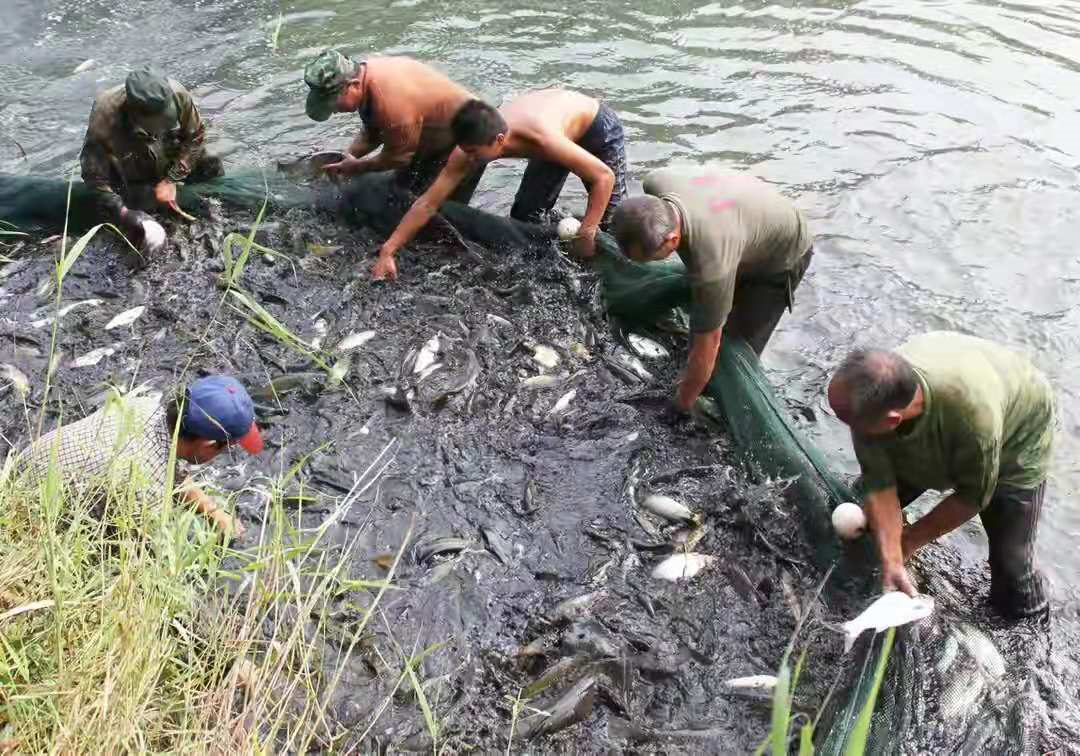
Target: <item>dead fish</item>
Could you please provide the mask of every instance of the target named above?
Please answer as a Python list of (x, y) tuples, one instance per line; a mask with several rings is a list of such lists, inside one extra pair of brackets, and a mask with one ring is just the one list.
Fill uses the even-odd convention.
[(842, 624), (840, 628), (845, 636), (845, 652), (850, 650), (861, 633), (871, 628), (877, 633), (889, 628), (900, 626), (923, 619), (934, 612), (934, 601), (932, 597), (921, 595), (913, 598), (900, 591), (892, 591), (881, 596), (854, 619)]
[(617, 359), (619, 364), (640, 379), (646, 381), (652, 381), (653, 377), (652, 373), (646, 369), (639, 359), (631, 355), (623, 354), (618, 354)]
[(557, 376), (546, 374), (540, 374), (526, 379), (521, 382), (521, 386), (526, 389), (533, 390), (541, 390), (551, 388), (560, 385), (563, 379)]
[(342, 352), (348, 352), (359, 348), (375, 337), (377, 331), (371, 330), (366, 330), (349, 334), (339, 341), (335, 347), (335, 351)]
[(438, 353), (440, 349), (440, 342), (437, 334), (427, 341), (420, 350), (413, 365), (413, 373), (422, 373), (434, 364)]
[(537, 487), (535, 481), (530, 478), (526, 478), (523, 490), (522, 501), (523, 513), (530, 514), (534, 512), (538, 509), (537, 496)]
[(628, 336), (629, 345), (638, 356), (647, 359), (661, 359), (669, 357), (670, 353), (662, 345), (651, 339), (630, 332)]
[(681, 579), (693, 577), (715, 561), (717, 557), (691, 552), (672, 555), (656, 566), (651, 574), (654, 579), (660, 579), (673, 582)]
[(687, 507), (673, 498), (668, 496), (657, 494), (650, 494), (641, 501), (640, 506), (644, 509), (665, 519), (675, 522), (696, 522), (700, 517)]
[(754, 675), (731, 679), (724, 682), (724, 686), (734, 689), (766, 691), (771, 691), (775, 688), (778, 681), (777, 677), (770, 675)]
[(276, 167), (279, 171), (296, 180), (314, 178), (324, 174), (326, 165), (343, 161), (346, 155), (338, 151), (320, 151), (289, 162), (278, 162)]
[(550, 417), (562, 413), (570, 404), (576, 396), (576, 389), (571, 389), (559, 399), (547, 414), (546, 417)]
[(346, 355), (336, 362), (328, 373), (329, 380), (331, 385), (337, 385), (341, 383), (348, 373), (351, 367), (352, 359), (351, 355)]
[(533, 348), (533, 360), (542, 366), (549, 369), (553, 369), (558, 366), (560, 359), (559, 354), (552, 348), (542, 345), (538, 345)]
[(488, 313), (487, 316), (487, 320), (493, 324), (505, 327), (512, 328), (513, 324), (508, 320), (496, 314)]
[(0, 365), (0, 376), (7, 380), (20, 396), (24, 398), (28, 396), (30, 389), (29, 379), (23, 372), (13, 365), (4, 363)]
[(307, 243), (307, 250), (309, 254), (318, 257), (326, 257), (339, 251), (344, 247), (341, 245), (325, 245), (312, 242)]
[(512, 559), (512, 551), (510, 542), (497, 531), (492, 528), (482, 528), (481, 532), (488, 550), (492, 553), (499, 562), (505, 565), (509, 564)]
[(414, 549), (414, 559), (417, 564), (422, 564), (432, 557), (441, 554), (459, 552), (469, 548), (473, 544), (471, 540), (455, 537), (437, 537), (418, 543)]
[(576, 341), (570, 347), (570, 353), (584, 361), (588, 361), (591, 360), (591, 355), (585, 345)]
[(583, 617), (596, 602), (605, 595), (603, 591), (597, 591), (568, 599), (559, 603), (554, 609), (552, 615), (554, 620), (574, 621)]
[(120, 313), (112, 318), (105, 327), (106, 331), (130, 325), (144, 313), (146, 308), (145, 306), (138, 306)]
[[(57, 311), (56, 317), (61, 318), (76, 309), (82, 307), (87, 307), (98, 306), (102, 304), (102, 299), (89, 299), (71, 303), (63, 307)], [(53, 317), (49, 317), (42, 319), (33, 321), (29, 324), (35, 328), (40, 328), (52, 324), (55, 318)]]
[(73, 74), (79, 74), (88, 70), (94, 66), (97, 60), (90, 58), (81, 63), (73, 69)]
[(530, 739), (538, 735), (548, 735), (558, 732), (583, 720), (591, 714), (595, 700), (596, 678), (589, 676), (582, 679), (554, 703), (546, 708), (546, 716), (531, 726), (522, 728), (522, 737)]
[(274, 401), (280, 396), (292, 391), (310, 386), (322, 380), (322, 375), (314, 372), (284, 374), (274, 378), (266, 385), (249, 392), (253, 399), (265, 401)]
[(70, 364), (71, 367), (79, 368), (95, 366), (104, 358), (115, 353), (116, 349), (109, 347), (103, 347), (91, 351), (73, 360)]

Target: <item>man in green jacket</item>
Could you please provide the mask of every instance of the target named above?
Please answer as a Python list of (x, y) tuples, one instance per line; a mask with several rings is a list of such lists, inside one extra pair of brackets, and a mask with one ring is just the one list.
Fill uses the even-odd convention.
[[(1027, 359), (993, 342), (953, 332), (932, 332), (912, 338), (895, 351), (859, 350), (850, 354), (832, 378), (827, 392), (830, 406), (851, 429), (854, 448), (862, 470), (866, 515), (882, 561), (884, 589), (916, 593), (903, 564), (914, 552), (979, 515), (988, 537), (992, 603), (1005, 615), (1028, 616), (1044, 612), (1048, 604), (1041, 575), (1035, 567), (1034, 550), (1038, 522), (1044, 496), (1054, 428), (1054, 397), (1048, 381)], [(901, 509), (927, 490), (951, 492), (924, 516), (905, 527)]]
[(161, 205), (179, 211), (176, 199), (177, 183), (201, 181), (220, 176), (223, 171), (220, 159), (206, 155), (204, 148), (206, 127), (188, 89), (149, 67), (129, 73), (124, 84), (103, 91), (95, 98), (80, 157), (82, 179), (95, 193), (100, 220), (118, 225), (138, 240), (142, 233), (141, 224), (149, 218), (144, 211)]

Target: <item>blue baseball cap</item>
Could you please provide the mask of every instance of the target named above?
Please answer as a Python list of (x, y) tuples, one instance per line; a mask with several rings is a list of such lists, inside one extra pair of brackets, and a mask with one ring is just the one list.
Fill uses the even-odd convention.
[(242, 385), (231, 376), (215, 375), (196, 380), (188, 388), (182, 425), (185, 432), (198, 437), (238, 445), (251, 454), (259, 454), (265, 445), (254, 420), (254, 409), (252, 400)]

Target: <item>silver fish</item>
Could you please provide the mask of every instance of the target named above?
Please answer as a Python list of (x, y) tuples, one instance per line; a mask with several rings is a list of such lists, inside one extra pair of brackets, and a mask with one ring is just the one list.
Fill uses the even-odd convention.
[(548, 413), (546, 417), (550, 417), (562, 413), (570, 404), (576, 396), (576, 389), (571, 389), (558, 400)]
[(86, 71), (95, 66), (96, 60), (91, 58), (92, 59), (88, 59), (81, 63), (73, 69), (73, 74), (78, 74)]
[(437, 537), (418, 543), (414, 550), (414, 557), (417, 564), (422, 564), (433, 556), (444, 553), (459, 552), (469, 548), (473, 545), (472, 541), (466, 539), (454, 537)]
[(70, 363), (71, 367), (79, 368), (97, 365), (102, 359), (115, 353), (115, 349), (110, 347), (102, 347), (85, 354), (75, 359)]
[[(83, 307), (98, 306), (103, 303), (101, 299), (89, 299), (71, 303), (63, 307), (57, 311), (56, 316), (61, 318), (77, 308)], [(46, 318), (33, 321), (29, 324), (35, 328), (40, 328), (52, 324), (55, 318), (50, 316)]]
[(584, 616), (597, 601), (605, 595), (603, 591), (602, 590), (567, 599), (559, 603), (555, 608), (553, 612), (554, 619), (573, 621)]
[(850, 650), (861, 633), (870, 629), (879, 632), (889, 628), (901, 626), (930, 616), (934, 610), (934, 601), (932, 597), (922, 595), (913, 598), (900, 591), (893, 591), (883, 595), (876, 600), (865, 610), (855, 618), (840, 626), (845, 636), (845, 652)]
[(294, 179), (308, 179), (323, 175), (325, 166), (332, 163), (341, 162), (345, 157), (344, 153), (336, 151), (320, 151), (289, 162), (277, 162), (277, 169)]
[(552, 348), (542, 345), (537, 345), (533, 350), (533, 359), (542, 366), (549, 369), (553, 369), (558, 366), (560, 359), (559, 354)]
[(657, 494), (651, 494), (642, 500), (640, 506), (644, 509), (665, 519), (676, 522), (696, 522), (698, 517), (693, 511), (673, 498), (668, 496)]
[(592, 711), (595, 698), (596, 678), (588, 675), (577, 683), (554, 703), (546, 707), (542, 715), (536, 715), (539, 719), (531, 717), (525, 719), (517, 730), (516, 737), (520, 739), (530, 739), (538, 735), (552, 734), (585, 719)]
[(753, 675), (749, 676), (736, 678), (725, 681), (724, 685), (730, 688), (748, 690), (771, 691), (774, 689), (778, 681), (777, 677), (770, 675)]
[(556, 376), (545, 374), (540, 374), (526, 379), (521, 382), (522, 387), (531, 390), (540, 390), (554, 387), (562, 383), (562, 379)]
[(21, 397), (25, 398), (29, 394), (30, 390), (29, 380), (25, 374), (13, 365), (6, 364), (0, 364), (0, 376), (8, 381)]
[(377, 331), (371, 330), (366, 330), (349, 334), (339, 341), (334, 349), (339, 352), (348, 352), (359, 348), (375, 337)]
[(143, 306), (138, 306), (120, 313), (112, 318), (105, 327), (105, 330), (109, 330), (130, 325), (142, 315), (147, 307)]
[(635, 353), (640, 357), (647, 359), (662, 359), (670, 356), (668, 350), (660, 344), (653, 340), (630, 332), (628, 335), (628, 342)]
[(628, 370), (639, 378), (646, 381), (652, 381), (653, 377), (652, 373), (646, 369), (639, 359), (631, 355), (623, 354), (619, 354), (616, 359), (620, 365)]
[(693, 577), (714, 562), (716, 557), (692, 552), (672, 555), (655, 567), (652, 573), (652, 577), (673, 582), (681, 579)]
[(427, 341), (420, 350), (414, 363), (413, 370), (414, 373), (422, 373), (435, 363), (436, 357), (440, 349), (440, 342), (437, 334)]

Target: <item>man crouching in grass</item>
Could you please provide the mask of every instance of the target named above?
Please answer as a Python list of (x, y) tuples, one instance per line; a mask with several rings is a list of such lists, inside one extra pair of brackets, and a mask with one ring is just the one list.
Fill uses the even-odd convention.
[[(211, 461), (229, 446), (238, 446), (254, 456), (263, 450), (263, 440), (255, 423), (253, 403), (245, 388), (232, 377), (216, 375), (195, 380), (182, 395), (167, 401), (135, 392), (118, 400), (111, 398), (105, 406), (79, 421), (63, 425), (40, 437), (20, 453), (19, 465), (33, 484), (48, 486), (50, 465), (54, 464), (64, 491), (94, 496), (97, 491), (136, 494), (142, 502), (152, 504), (163, 502), (168, 481), (169, 459), (174, 433), (176, 438), (176, 458), (196, 465)], [(243, 527), (187, 477), (172, 493), (204, 515), (227, 535), (243, 536)]]

